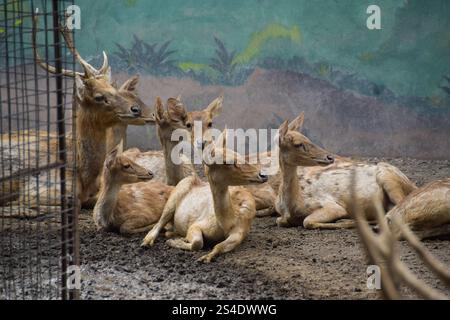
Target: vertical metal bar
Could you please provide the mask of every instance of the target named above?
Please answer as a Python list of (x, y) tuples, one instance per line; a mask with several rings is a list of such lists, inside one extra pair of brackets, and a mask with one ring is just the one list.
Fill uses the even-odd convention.
[[(69, 238), (70, 244), (71, 265), (80, 266), (79, 237), (79, 227), (78, 222), (79, 212), (81, 205), (78, 200), (77, 193), (77, 168), (76, 164), (77, 154), (77, 146), (76, 139), (77, 133), (76, 122), (77, 110), (75, 81), (73, 82), (72, 103), (72, 151), (71, 149), (73, 162), (70, 169), (73, 170), (72, 179), (72, 200), (70, 204), (69, 215), (70, 234)], [(76, 299), (80, 299), (80, 289), (73, 289), (69, 291), (69, 299), (73, 300)], [(75, 56), (71, 54), (72, 60), (72, 68), (74, 71)], [(75, 45), (75, 35), (73, 34), (72, 37), (74, 47)], [(74, 5), (74, 0), (68, 2)], [(74, 34), (75, 30), (72, 30)]]
[(60, 189), (61, 211), (61, 244), (62, 242), (61, 249), (61, 296), (64, 301), (68, 298), (66, 285), (67, 279), (67, 215), (66, 192), (66, 168), (65, 166), (67, 163), (65, 132), (64, 112), (63, 101), (63, 80), (62, 71), (61, 48), (59, 29), (59, 15), (58, 0), (52, 0), (53, 31), (54, 43), (54, 48), (55, 66), (57, 73), (55, 78), (56, 84), (57, 106), (57, 121), (58, 143), (58, 154), (60, 162), (63, 164), (60, 168)]

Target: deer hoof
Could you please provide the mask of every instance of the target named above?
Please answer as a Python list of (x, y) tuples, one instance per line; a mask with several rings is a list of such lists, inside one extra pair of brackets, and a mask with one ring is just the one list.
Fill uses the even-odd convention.
[(198, 262), (209, 263), (212, 261), (213, 257), (212, 255), (208, 254), (205, 255), (201, 257), (197, 260)]

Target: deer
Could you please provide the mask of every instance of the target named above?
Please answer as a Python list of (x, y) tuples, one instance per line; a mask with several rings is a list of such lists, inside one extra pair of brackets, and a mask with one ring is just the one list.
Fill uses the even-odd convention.
[[(379, 227), (377, 233), (373, 231), (365, 213), (359, 202), (355, 201), (353, 205), (354, 218), (359, 236), (369, 259), (370, 263), (380, 267), (381, 275), (381, 288), (384, 299), (403, 299), (400, 286), (403, 285), (412, 290), (415, 294), (424, 299), (431, 299), (448, 300), (450, 297), (438, 290), (430, 286), (415, 275), (401, 259), (397, 240), (402, 237), (423, 262), (428, 269), (438, 277), (447, 288), (450, 288), (450, 269), (438, 259), (427, 249), (405, 221), (400, 214), (393, 214), (390, 219), (386, 219), (384, 208), (379, 202), (374, 202), (375, 209), (375, 217)], [(427, 194), (433, 189), (438, 190), (437, 184), (432, 183), (426, 187), (415, 191), (408, 196), (404, 201), (414, 198), (413, 194)], [(353, 171), (351, 178), (351, 196), (356, 197), (356, 175)]]
[[(281, 177), (281, 183), (279, 188), (275, 205), (277, 213), (281, 215), (277, 219), (277, 226), (286, 227), (302, 225), (307, 229), (330, 229), (351, 228), (355, 226), (352, 216), (352, 201), (358, 201), (369, 218), (375, 218), (374, 198), (376, 203), (385, 206), (399, 204), (407, 195), (417, 188), (399, 169), (386, 163), (380, 163), (376, 165), (347, 161), (341, 158), (334, 162), (335, 156), (331, 155), (328, 163), (324, 161), (327, 166), (303, 168), (303, 156), (319, 149), (312, 144), (310, 140), (299, 132), (304, 120), (304, 116), (302, 112), (291, 124), (284, 127), (279, 132), (279, 158)], [(350, 175), (355, 165), (358, 178), (355, 199), (350, 198)]]
[(119, 143), (107, 156), (105, 160), (102, 174), (100, 188), (97, 201), (93, 211), (94, 222), (98, 230), (118, 232), (123, 235), (130, 235), (143, 232), (148, 232), (159, 219), (163, 211), (164, 206), (168, 199), (171, 192), (174, 187), (167, 185), (159, 181), (151, 181), (153, 178), (153, 173), (145, 168), (132, 161), (122, 153), (123, 146)]
[[(412, 192), (402, 201), (390, 210), (386, 215), (386, 219), (389, 225), (395, 216), (399, 218), (405, 225), (415, 233), (418, 238), (422, 240), (432, 237), (436, 237), (444, 235), (450, 235), (450, 180), (449, 178), (431, 182), (420, 188)], [(402, 239), (400, 234), (398, 234), (399, 239)]]
[[(95, 68), (82, 58), (76, 49), (69, 29), (61, 25), (60, 30), (69, 49), (84, 71), (80, 72), (69, 70), (60, 70), (63, 75), (74, 79), (74, 102), (77, 108), (75, 145), (77, 149), (77, 198), (82, 204), (98, 191), (97, 179), (101, 172), (102, 166), (106, 156), (107, 150), (106, 138), (108, 129), (118, 125), (143, 125), (154, 121), (151, 109), (143, 103), (135, 91), (138, 77), (134, 76), (118, 87), (111, 83), (111, 71), (106, 53), (103, 51), (103, 63), (99, 70)], [(57, 74), (56, 68), (43, 61), (38, 52), (36, 44), (37, 17), (34, 17), (33, 22), (32, 43), (34, 55), (37, 64), (49, 73)]]
[[(208, 144), (203, 154), (203, 161), (208, 182), (202, 182), (196, 177), (187, 177), (177, 185), (169, 198), (160, 220), (147, 235), (143, 241), (142, 246), (152, 246), (161, 230), (168, 222), (173, 220), (175, 237), (166, 241), (168, 245), (175, 248), (193, 251), (202, 250), (205, 241), (219, 242), (211, 252), (199, 258), (201, 262), (209, 263), (218, 255), (231, 251), (241, 244), (249, 234), (252, 221), (256, 214), (256, 203), (251, 193), (243, 186), (266, 183), (269, 177), (261, 173), (261, 166), (257, 164), (251, 164), (241, 155), (227, 148), (227, 133), (226, 128), (216, 141)], [(316, 164), (322, 160), (310, 158), (311, 163)]]
[(265, 183), (269, 177), (262, 174), (259, 165), (250, 164), (245, 162), (245, 158), (231, 150), (226, 148), (226, 130), (224, 130), (216, 141), (209, 143), (203, 153), (203, 161), (208, 182), (203, 182), (196, 176), (190, 176), (180, 181), (172, 192), (169, 198), (159, 221), (147, 235), (142, 242), (142, 246), (152, 246), (158, 235), (168, 222), (173, 220), (173, 237), (166, 241), (168, 245), (175, 248), (193, 251), (198, 251), (202, 249), (206, 241), (211, 241), (217, 243), (211, 252), (199, 258), (199, 260), (209, 264), (216, 256), (233, 250), (240, 245), (249, 234), (251, 223), (256, 213), (256, 206), (253, 196), (242, 185)]
[[(181, 164), (175, 164), (171, 158), (172, 152), (179, 141), (172, 141), (172, 135), (174, 131), (178, 129), (185, 130), (187, 134), (185, 138), (194, 146), (201, 147), (201, 143), (205, 144), (206, 142), (212, 140), (208, 130), (212, 127), (214, 118), (220, 114), (222, 108), (223, 96), (219, 96), (210, 103), (207, 107), (202, 110), (188, 112), (181, 101), (181, 97), (173, 98), (168, 99), (165, 107), (160, 97), (157, 97), (154, 108), (155, 112), (154, 117), (157, 128), (157, 134), (162, 147), (162, 151), (150, 151), (142, 152), (136, 148), (126, 150), (124, 154), (137, 163), (156, 173), (155, 180), (163, 181), (170, 185), (174, 186), (185, 177), (196, 174), (194, 167), (188, 158), (180, 154)], [(201, 122), (202, 130), (202, 137), (194, 141), (194, 121)]]
[[(153, 151), (146, 152), (135, 156), (128, 154), (136, 150), (127, 150), (125, 153), (138, 163), (148, 168), (152, 168), (152, 166), (146, 166), (144, 161), (153, 161), (153, 166), (159, 169), (164, 167), (166, 171), (167, 183), (170, 185), (175, 185), (185, 177), (196, 174), (195, 170), (190, 161), (191, 160), (181, 156), (182, 164), (175, 164), (171, 159), (171, 154), (177, 142), (171, 140), (173, 132), (177, 129), (184, 129), (191, 133), (187, 137), (195, 148), (202, 149), (213, 140), (210, 131), (213, 126), (213, 119), (219, 115), (221, 111), (223, 102), (223, 95), (215, 99), (203, 110), (188, 112), (181, 101), (180, 97), (168, 99), (165, 111), (160, 98), (157, 98), (155, 106), (155, 122), (157, 126), (157, 131), (163, 150), (165, 164), (157, 166)], [(256, 202), (257, 214), (261, 215), (267, 212), (272, 212), (276, 194), (268, 183), (255, 185), (245, 186), (252, 194)], [(195, 120), (201, 122), (202, 130), (202, 137), (194, 137), (194, 133), (193, 129)]]

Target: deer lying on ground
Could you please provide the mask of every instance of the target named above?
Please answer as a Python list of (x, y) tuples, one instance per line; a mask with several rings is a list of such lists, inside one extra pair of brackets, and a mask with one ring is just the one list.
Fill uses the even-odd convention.
[(135, 163), (121, 153), (121, 146), (117, 146), (106, 158), (101, 179), (101, 185), (97, 202), (94, 208), (93, 214), (95, 223), (98, 228), (107, 231), (117, 231), (124, 235), (128, 235), (142, 232), (150, 230), (159, 219), (163, 211), (164, 206), (173, 188), (159, 181), (150, 181), (153, 177), (153, 173)]
[[(193, 148), (203, 149), (212, 139), (210, 132), (212, 125), (212, 121), (220, 112), (222, 108), (223, 98), (222, 95), (211, 102), (205, 110), (188, 112), (185, 107), (179, 99), (170, 98), (167, 102), (167, 108), (165, 111), (161, 99), (157, 99), (155, 107), (155, 120), (157, 127), (158, 136), (163, 147), (164, 165), (159, 162), (159, 153), (152, 151), (141, 153), (136, 149), (127, 150), (124, 154), (128, 156), (139, 164), (154, 172), (163, 168), (165, 168), (167, 180), (168, 185), (175, 185), (185, 177), (196, 174), (195, 170), (189, 159), (181, 156), (182, 164), (175, 164), (171, 158), (172, 151), (178, 142), (171, 139), (173, 132), (177, 129), (184, 129), (191, 133), (187, 138), (191, 141)], [(257, 213), (268, 212), (272, 212), (276, 194), (268, 183), (259, 185), (250, 185), (246, 187), (255, 198)], [(194, 121), (201, 121), (202, 131), (202, 137), (194, 137)]]
[(389, 223), (395, 216), (399, 217), (407, 227), (414, 231), (420, 239), (445, 235), (450, 235), (450, 179), (445, 179), (432, 182), (410, 193), (405, 199), (390, 210), (386, 216)]
[[(362, 242), (367, 251), (370, 263), (378, 266), (381, 270), (381, 287), (384, 297), (388, 299), (401, 299), (402, 297), (400, 285), (405, 285), (421, 297), (425, 299), (448, 299), (450, 298), (421, 280), (409, 269), (405, 263), (401, 261), (397, 239), (399, 237), (404, 238), (428, 268), (432, 272), (440, 279), (447, 288), (450, 288), (450, 269), (432, 255), (411, 230), (402, 220), (401, 215), (395, 214), (390, 217), (390, 226), (384, 216), (384, 209), (380, 203), (374, 203), (376, 210), (376, 219), (379, 227), (378, 234), (373, 233), (362, 207), (355, 201), (353, 210), (357, 228)], [(353, 172), (351, 180), (351, 196), (355, 195), (357, 191), (356, 186), (355, 174)], [(428, 192), (433, 188), (430, 183), (429, 187), (425, 187), (421, 192)], [(421, 194), (419, 190), (413, 194)]]
[[(303, 166), (303, 158), (305, 154), (309, 155), (316, 148), (309, 139), (298, 132), (303, 123), (304, 117), (303, 113), (288, 126), (283, 127), (279, 134), (279, 158), (281, 174), (281, 182), (276, 202), (276, 210), (282, 216), (277, 219), (277, 225), (284, 227), (302, 225), (309, 229), (319, 228), (326, 229), (347, 228), (354, 227), (354, 221), (350, 220), (337, 222), (335, 221), (352, 217), (352, 201), (357, 201), (369, 219), (375, 217), (375, 209), (373, 201), (386, 207), (388, 203), (398, 204), (408, 194), (416, 188), (410, 180), (396, 168), (386, 163), (381, 163), (374, 165), (341, 160), (329, 166), (313, 168), (301, 168), (297, 171), (297, 166)], [(356, 200), (350, 197), (350, 172), (355, 165), (357, 176)]]
[[(209, 144), (204, 153), (205, 170), (209, 183), (203, 183), (196, 177), (190, 177), (183, 180), (176, 186), (169, 199), (160, 220), (148, 234), (143, 241), (143, 246), (152, 246), (162, 228), (173, 219), (175, 232), (180, 238), (169, 239), (168, 244), (173, 247), (192, 251), (201, 250), (205, 241), (219, 242), (211, 252), (201, 257), (200, 260), (208, 263), (217, 255), (231, 251), (239, 245), (247, 236), (250, 230), (251, 223), (256, 213), (256, 204), (252, 195), (243, 185), (266, 183), (268, 177), (261, 174), (259, 165), (250, 164), (240, 155), (231, 150), (226, 148), (226, 129), (218, 139), (216, 143)], [(311, 158), (309, 163), (316, 164), (321, 161)]]
[[(66, 27), (61, 27), (61, 32), (69, 49), (83, 69), (83, 73), (70, 70), (62, 70), (63, 75), (74, 78), (74, 101), (77, 105), (76, 134), (75, 140), (77, 151), (77, 164), (78, 178), (77, 185), (78, 199), (83, 203), (98, 191), (98, 186), (96, 182), (101, 170), (106, 154), (106, 139), (107, 129), (119, 124), (127, 124), (142, 125), (154, 121), (151, 111), (139, 98), (134, 91), (138, 78), (133, 77), (124, 83), (121, 87), (117, 88), (111, 84), (111, 71), (106, 54), (103, 53), (104, 59), (102, 67), (97, 70), (83, 59), (74, 46), (70, 32)], [(38, 53), (36, 45), (36, 33), (37, 17), (33, 22), (32, 44), (36, 63), (49, 73), (57, 74), (56, 68), (44, 62)], [(59, 196), (48, 197), (42, 193), (40, 205), (59, 205)], [(39, 150), (57, 150), (56, 140), (51, 141), (54, 145), (47, 146), (45, 141), (40, 141)], [(58, 174), (57, 170), (53, 170), (50, 175), (51, 183), (56, 183), (55, 188), (59, 185), (57, 181)], [(47, 175), (42, 175), (41, 184), (48, 185), (45, 181)], [(56, 202), (45, 203), (46, 198)], [(51, 155), (52, 159), (56, 160), (56, 153)], [(68, 172), (70, 181), (72, 172)], [(68, 159), (69, 164), (74, 159)], [(68, 188), (72, 185), (68, 183)], [(43, 193), (48, 192), (44, 189)]]
[[(200, 111), (194, 111), (188, 112), (179, 98), (168, 98), (165, 111), (162, 101), (159, 97), (156, 99), (155, 110), (155, 121), (157, 128), (158, 137), (162, 146), (163, 151), (153, 151), (141, 152), (135, 147), (124, 152), (124, 154), (140, 165), (156, 173), (155, 180), (167, 181), (167, 184), (175, 186), (180, 181), (187, 176), (195, 174), (195, 170), (192, 164), (188, 158), (181, 156), (182, 164), (175, 164), (171, 158), (172, 152), (179, 141), (172, 141), (172, 135), (175, 130), (180, 129), (185, 130), (190, 134), (186, 137), (196, 148), (200, 142), (194, 140), (194, 121), (201, 121), (202, 131), (202, 141), (210, 141), (209, 130), (212, 126), (213, 119), (220, 114), (222, 106), (223, 97), (221, 96), (214, 100), (204, 109)], [(165, 175), (159, 175), (158, 172), (165, 173)]]

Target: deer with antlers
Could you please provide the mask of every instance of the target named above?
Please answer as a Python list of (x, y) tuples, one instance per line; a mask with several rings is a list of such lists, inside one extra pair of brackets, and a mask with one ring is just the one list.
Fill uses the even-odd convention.
[[(138, 78), (135, 76), (128, 80), (119, 88), (111, 84), (111, 71), (106, 53), (103, 51), (103, 66), (98, 70), (83, 59), (74, 46), (70, 31), (67, 27), (60, 26), (60, 30), (69, 49), (83, 69), (83, 72), (61, 69), (63, 75), (74, 78), (74, 102), (77, 106), (76, 130), (77, 163), (78, 177), (77, 185), (78, 199), (84, 204), (91, 196), (96, 194), (98, 187), (97, 181), (107, 152), (106, 138), (108, 129), (116, 125), (143, 125), (154, 121), (152, 111), (140, 100), (135, 91)], [(49, 73), (57, 74), (56, 68), (43, 61), (38, 52), (36, 44), (37, 17), (33, 21), (32, 44), (36, 63)]]
[(111, 151), (106, 158), (101, 179), (100, 189), (97, 202), (94, 208), (93, 214), (95, 223), (99, 230), (112, 231), (117, 231), (121, 234), (126, 235), (149, 231), (159, 219), (161, 215), (165, 204), (173, 187), (158, 181), (150, 181), (153, 177), (153, 173), (132, 161), (126, 156), (122, 154), (122, 145), (119, 145)]
[[(357, 163), (340, 159), (330, 166), (307, 168), (296, 168), (303, 165), (303, 157), (310, 154), (315, 149), (309, 139), (298, 132), (304, 121), (303, 113), (289, 125), (282, 128), (279, 133), (279, 157), (281, 176), (281, 182), (275, 206), (277, 211), (281, 216), (277, 220), (278, 225), (284, 227), (301, 225), (309, 229), (330, 229), (354, 227), (354, 220), (347, 220), (352, 217), (352, 200), (358, 201), (366, 214), (370, 218), (375, 218), (375, 208), (372, 201), (375, 198), (377, 203), (386, 206), (390, 203), (397, 204), (408, 194), (416, 188), (410, 180), (396, 168), (386, 163), (380, 163), (376, 165)], [(350, 175), (352, 166), (356, 166), (359, 177), (355, 200), (350, 197)], [(347, 219), (343, 221), (336, 220)]]
[[(381, 287), (384, 297), (388, 299), (401, 299), (402, 295), (400, 286), (404, 285), (411, 289), (416, 294), (425, 299), (450, 299), (441, 292), (431, 287), (415, 275), (401, 259), (399, 251), (397, 239), (400, 237), (405, 239), (407, 243), (415, 252), (429, 269), (433, 273), (450, 289), (450, 269), (432, 255), (419, 239), (411, 230), (408, 225), (411, 225), (411, 220), (404, 222), (404, 217), (400, 214), (392, 214), (389, 219), (385, 219), (384, 210), (383, 206), (378, 202), (374, 202), (376, 220), (378, 224), (378, 234), (373, 232), (363, 208), (358, 201), (353, 201), (353, 210), (357, 228), (362, 242), (367, 252), (370, 263), (375, 264), (380, 267), (381, 273)], [(424, 200), (430, 205), (436, 205), (427, 200), (423, 195), (429, 193), (433, 190), (439, 189), (438, 183), (430, 183), (428, 186), (412, 193), (403, 201), (407, 203), (415, 198)], [(356, 199), (358, 174), (354, 168), (351, 178), (351, 197)], [(446, 187), (448, 193), (448, 183)], [(412, 206), (411, 209), (416, 210)]]

